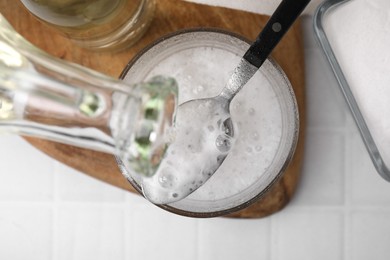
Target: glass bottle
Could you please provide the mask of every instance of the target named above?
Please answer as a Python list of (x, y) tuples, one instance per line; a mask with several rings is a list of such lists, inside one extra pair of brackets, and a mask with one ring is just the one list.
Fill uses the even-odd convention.
[(8, 132), (39, 137), (63, 143), (117, 155), (123, 162), (129, 170), (146, 175), (152, 175), (163, 158), (167, 145), (164, 136), (166, 130), (172, 126), (176, 107), (177, 85), (173, 79), (158, 76), (145, 83), (141, 83), (130, 86), (120, 81), (83, 67), (53, 57), (35, 47), (14, 31), (5, 19), (0, 14), (0, 133)]

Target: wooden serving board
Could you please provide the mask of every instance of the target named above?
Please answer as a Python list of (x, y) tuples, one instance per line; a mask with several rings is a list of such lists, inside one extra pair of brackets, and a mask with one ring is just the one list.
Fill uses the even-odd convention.
[[(70, 40), (64, 38), (54, 30), (43, 25), (25, 10), (19, 1), (0, 0), (0, 11), (19, 33), (35, 45), (56, 57), (77, 63), (117, 78), (132, 57), (147, 45), (162, 36), (180, 29), (198, 27), (210, 27), (226, 29), (242, 35), (250, 40), (254, 40), (268, 19), (266, 16), (230, 9), (190, 3), (179, 0), (158, 0), (155, 18), (148, 32), (136, 45), (126, 51), (118, 53), (96, 53), (76, 47)], [(282, 209), (290, 200), (297, 186), (300, 174), (303, 157), (305, 121), (304, 56), (300, 22), (299, 19), (274, 51), (272, 55), (286, 73), (291, 82), (296, 94), (300, 116), (300, 137), (295, 155), (285, 174), (272, 188), (265, 197), (245, 209), (230, 215), (230, 217), (253, 218), (263, 217)], [(50, 156), (86, 174), (131, 192), (136, 192), (121, 174), (112, 155), (105, 154), (47, 141), (33, 138), (26, 138), (30, 143)]]

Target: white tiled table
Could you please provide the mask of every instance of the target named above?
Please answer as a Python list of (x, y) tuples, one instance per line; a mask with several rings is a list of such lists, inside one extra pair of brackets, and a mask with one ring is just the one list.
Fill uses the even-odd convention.
[(138, 196), (127, 193), (79, 173), (47, 157), (18, 137), (12, 136), (0, 136), (0, 260), (10, 260), (28, 259), (33, 260), (74, 260), (180, 259), (198, 260), (231, 259), (270, 259), (274, 260), (291, 259), (303, 260), (308, 259), (345, 260), (390, 259), (390, 185), (380, 178), (373, 167), (339, 89), (327, 64), (313, 37), (311, 17), (307, 16), (303, 21), (307, 79), (307, 129), (305, 161), (301, 182), (293, 201), (282, 211), (267, 218), (252, 220), (218, 218), (212, 219), (190, 219), (168, 213), (148, 203)]

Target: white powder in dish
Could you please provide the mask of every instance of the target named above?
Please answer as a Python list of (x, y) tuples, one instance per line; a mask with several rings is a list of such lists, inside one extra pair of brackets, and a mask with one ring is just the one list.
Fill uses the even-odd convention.
[(386, 164), (390, 166), (390, 0), (353, 0), (337, 8), (326, 17), (325, 28), (333, 49), (361, 111), (370, 130), (372, 136)]

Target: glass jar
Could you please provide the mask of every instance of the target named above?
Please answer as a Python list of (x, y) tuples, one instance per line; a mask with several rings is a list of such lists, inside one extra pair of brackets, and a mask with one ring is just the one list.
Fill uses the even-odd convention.
[[(230, 107), (231, 116), (237, 130), (235, 144), (218, 170), (198, 189), (187, 197), (179, 201), (159, 206), (174, 213), (193, 217), (213, 217), (228, 214), (246, 207), (263, 196), (284, 172), (294, 153), (298, 137), (299, 119), (295, 96), (290, 83), (282, 70), (273, 59), (269, 58), (231, 102)], [(129, 83), (147, 80), (157, 75), (171, 75), (178, 83), (178, 101), (179, 105), (189, 100), (213, 97), (218, 95), (227, 82), (234, 69), (249, 46), (248, 42), (237, 36), (224, 31), (202, 29), (182, 31), (166, 37), (148, 47), (129, 64), (122, 75), (124, 82)], [(132, 174), (124, 167), (120, 168), (131, 184), (141, 193), (144, 180), (142, 176)], [(121, 159), (117, 158), (120, 166)]]
[(155, 0), (51, 0), (21, 0), (21, 2), (33, 15), (46, 24), (56, 29), (82, 47), (98, 51), (101, 50), (119, 51), (131, 46), (144, 34), (151, 22), (154, 13), (155, 5)]

